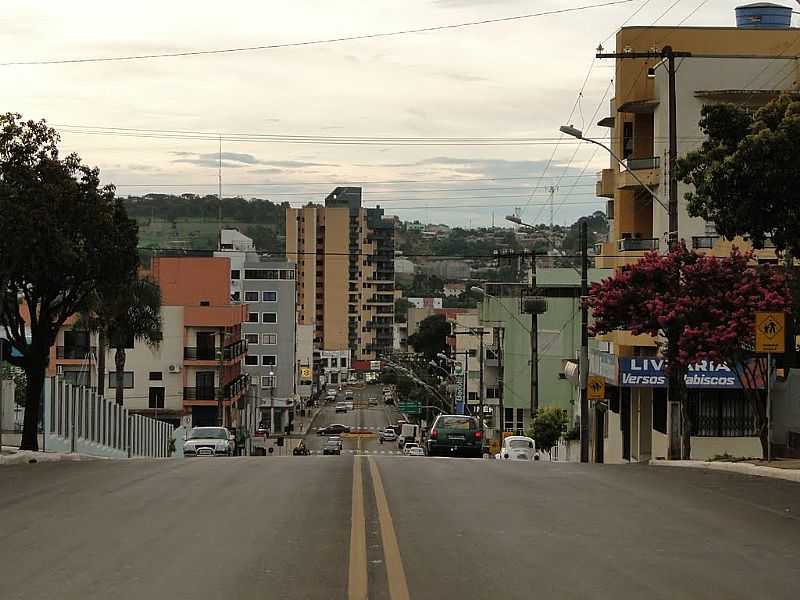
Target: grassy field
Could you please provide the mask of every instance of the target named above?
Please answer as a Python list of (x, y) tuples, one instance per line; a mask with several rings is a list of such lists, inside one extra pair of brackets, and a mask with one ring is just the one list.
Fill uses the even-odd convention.
[[(186, 218), (182, 218), (171, 221), (163, 219), (137, 218), (139, 229), (139, 248), (152, 248), (169, 249), (176, 248), (191, 249), (216, 249), (218, 236), (219, 226), (216, 219), (210, 220)], [(245, 234), (255, 224), (223, 220), (223, 228), (237, 228)], [(265, 226), (274, 230), (274, 226), (265, 224)]]

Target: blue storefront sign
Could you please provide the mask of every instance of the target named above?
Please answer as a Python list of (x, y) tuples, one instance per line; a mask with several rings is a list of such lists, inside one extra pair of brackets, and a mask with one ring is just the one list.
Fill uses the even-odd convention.
[[(660, 358), (652, 358), (636, 357), (636, 358), (619, 358), (619, 375), (620, 387), (657, 387), (664, 388), (668, 386), (668, 376), (666, 372), (666, 362)], [(699, 363), (690, 365), (686, 379), (687, 387), (695, 389), (740, 389), (741, 385), (735, 372), (725, 364), (716, 364), (709, 361), (702, 361)]]

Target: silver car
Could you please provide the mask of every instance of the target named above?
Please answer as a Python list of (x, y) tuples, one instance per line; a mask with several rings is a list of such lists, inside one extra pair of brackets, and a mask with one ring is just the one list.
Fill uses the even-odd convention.
[(183, 445), (183, 453), (185, 457), (206, 456), (232, 456), (234, 448), (232, 436), (225, 427), (195, 427), (189, 433)]

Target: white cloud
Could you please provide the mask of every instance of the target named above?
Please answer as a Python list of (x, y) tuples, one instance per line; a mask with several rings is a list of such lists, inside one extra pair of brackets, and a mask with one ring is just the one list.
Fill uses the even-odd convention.
[[(270, 51), (140, 61), (53, 66), (0, 68), (4, 108), (55, 123), (177, 130), (311, 135), (552, 137), (571, 107), (597, 45), (633, 11), (633, 4), (569, 14), (430, 33)], [(0, 45), (3, 60), (125, 55), (245, 46), (346, 36), (506, 16), (577, 5), (575, 0), (437, 0), (356, 2), (232, 0), (224, 4), (207, 2), (186, 3), (142, 0), (134, 4), (88, 0), (79, 9), (58, 0), (4, 6)], [(288, 144), (227, 141), (223, 144), (223, 183), (246, 195), (235, 183), (256, 183), (277, 179), (286, 187), (252, 188), (259, 193), (281, 190), (307, 192), (299, 201), (324, 198), (325, 186), (305, 186), (309, 180), (339, 182), (520, 176), (541, 173), (553, 150), (552, 145), (516, 146), (413, 147)], [(170, 191), (197, 191), (197, 184), (214, 184), (218, 155), (217, 141), (64, 133), (64, 150), (79, 152), (87, 163), (100, 165), (105, 179), (120, 184), (120, 193), (132, 191), (123, 184), (139, 184), (137, 191), (163, 191), (165, 184), (187, 184)], [(593, 173), (608, 162), (582, 147), (567, 168), (575, 147), (564, 143), (557, 151), (547, 174)], [(734, 0), (718, 0), (703, 7), (686, 25), (733, 25)], [(590, 78), (580, 107), (587, 119), (599, 102), (613, 71), (598, 64)], [(664, 10), (663, 2), (652, 2), (630, 24), (649, 24)], [(602, 204), (564, 207), (557, 213), (570, 220)], [(679, 4), (660, 24), (675, 24), (695, 6)], [(490, 220), (489, 204), (469, 211), (474, 224)], [(426, 212), (401, 211), (404, 217), (424, 217)], [(456, 217), (448, 210), (436, 220)], [(462, 222), (468, 211), (457, 211)]]

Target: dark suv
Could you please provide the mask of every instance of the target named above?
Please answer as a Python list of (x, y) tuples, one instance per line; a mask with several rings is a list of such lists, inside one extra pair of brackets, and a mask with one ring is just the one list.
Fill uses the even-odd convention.
[(480, 458), (483, 454), (483, 438), (478, 421), (475, 417), (460, 415), (439, 415), (431, 427), (427, 442), (427, 456), (451, 456), (455, 455)]

